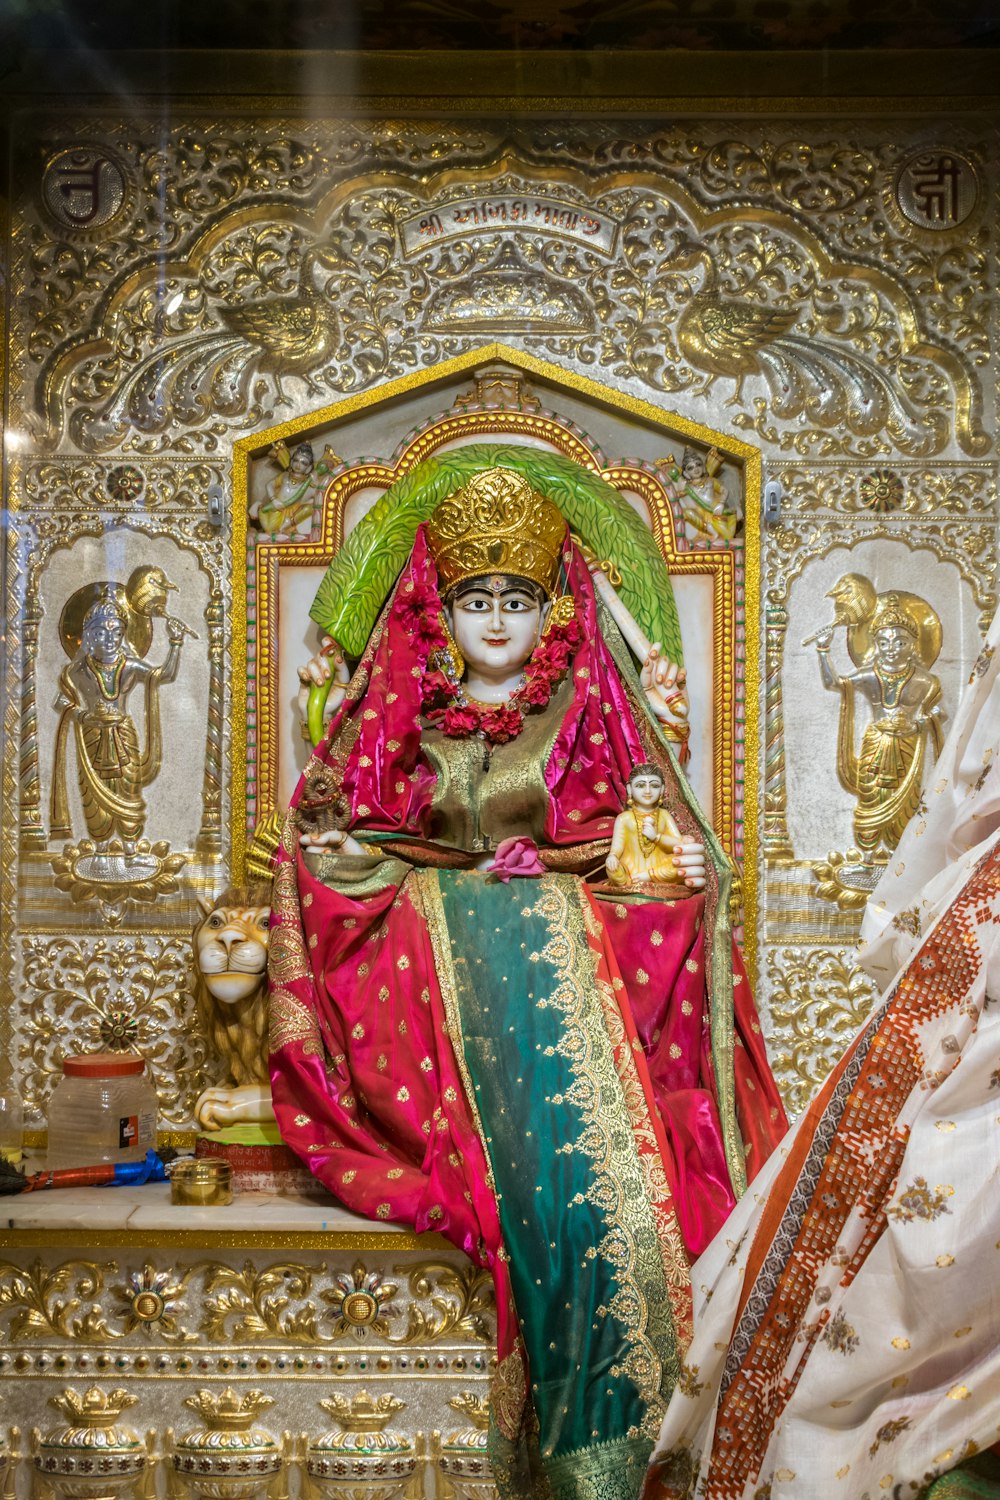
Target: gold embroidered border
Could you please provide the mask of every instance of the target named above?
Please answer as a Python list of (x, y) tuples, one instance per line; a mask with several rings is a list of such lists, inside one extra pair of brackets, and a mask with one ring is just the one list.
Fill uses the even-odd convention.
[(466, 1095), (468, 1106), (483, 1150), (488, 1187), (495, 1193), (496, 1185), (492, 1170), (491, 1160), (470, 1074), (466, 1063), (461, 1016), (457, 996), (457, 988), (452, 961), (450, 939), (436, 872), (427, 869), (414, 871), (408, 884), (407, 890), (415, 908), (423, 917), (431, 940), (435, 969), (447, 1018), (448, 1034)]
[(317, 1022), (313, 1013), (298, 1001), (286, 990), (279, 986), (271, 990), (269, 1001), (269, 1048), (272, 1053), (296, 1042), (301, 1043), (304, 1055), (323, 1055), (324, 1048)]
[[(295, 865), (289, 861), (280, 866), (274, 881), (272, 899), (274, 908), (280, 919), (273, 929), (269, 946), (269, 973), (273, 982), (279, 987), (309, 976), (310, 972), (307, 954), (301, 931)], [(282, 840), (287, 850), (288, 844), (288, 819)]]
[[(661, 1201), (669, 1187), (655, 1132), (649, 1113), (649, 1105), (626, 1034), (620, 1008), (611, 985), (596, 977), (597, 963), (594, 959), (595, 976), (607, 1030), (613, 1046), (620, 1047), (617, 1069), (634, 1139), (651, 1150), (639, 1159), (650, 1203)], [(689, 1259), (672, 1202), (667, 1207), (652, 1209), (658, 1228), (658, 1238), (674, 1324), (681, 1349), (686, 1349), (692, 1336), (693, 1311)], [(600, 941), (604, 931), (598, 918), (585, 900), (580, 900), (586, 930)]]
[(627, 1500), (636, 1494), (647, 1467), (651, 1443), (645, 1439), (619, 1439), (592, 1445), (548, 1462), (546, 1469), (552, 1500)]
[(519, 1432), (527, 1396), (526, 1368), (521, 1346), (519, 1341), (512, 1351), (498, 1365), (491, 1384), (491, 1395), (497, 1426), (504, 1435), (514, 1441)]
[[(677, 1324), (672, 1312), (676, 1290), (665, 1270), (660, 1237), (637, 1152), (623, 1152), (614, 1143), (625, 1133), (633, 1139), (633, 1126), (605, 1023), (603, 995), (600, 1025), (589, 999), (599, 989), (596, 956), (588, 942), (581, 898), (573, 884), (575, 903), (568, 898), (567, 877), (545, 876), (538, 883), (539, 895), (532, 909), (545, 923), (550, 938), (541, 956), (555, 969), (559, 982), (547, 1002), (562, 1012), (567, 1027), (560, 1049), (573, 1074), (576, 1101), (587, 1126), (574, 1147), (591, 1157), (595, 1180), (587, 1196), (603, 1215), (609, 1231), (597, 1250), (615, 1269), (620, 1285), (608, 1309), (625, 1330), (631, 1347), (622, 1368), (648, 1407), (642, 1433), (655, 1439), (666, 1403), (664, 1385), (669, 1393), (681, 1372)], [(663, 1296), (649, 1301), (643, 1290), (663, 1286)]]

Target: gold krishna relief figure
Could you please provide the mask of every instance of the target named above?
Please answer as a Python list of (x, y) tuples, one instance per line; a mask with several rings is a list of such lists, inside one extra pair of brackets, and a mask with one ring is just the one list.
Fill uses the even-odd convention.
[[(301, 672), (316, 747), (296, 792), (278, 851), (270, 951), (272, 1097), (284, 1139), (337, 1198), (361, 1215), (441, 1232), (495, 1277), (499, 1363), (491, 1398), (490, 1461), (502, 1500), (541, 1495), (637, 1497), (658, 1413), (678, 1376), (690, 1318), (690, 1264), (784, 1131), (784, 1118), (728, 922), (729, 866), (670, 746), (685, 749), (686, 705), (669, 578), (650, 535), (628, 503), (598, 476), (548, 452), (475, 445), (420, 464), (353, 530), (325, 577), (312, 612), (326, 644)], [(576, 537), (609, 561), (591, 569)], [(626, 600), (610, 587), (612, 563)]]
[[(84, 586), (68, 599), (60, 619), (60, 637), (70, 660), (61, 674), (56, 708), (60, 711), (52, 795), (51, 838), (58, 839), (72, 836), (66, 785), (66, 767), (70, 732), (75, 742), (78, 781), (87, 831), (99, 843), (118, 835), (128, 849), (143, 832), (146, 814), (142, 792), (160, 772), (162, 757), (158, 688), (177, 679), (184, 636), (195, 634), (181, 620), (165, 615), (167, 591), (174, 588), (159, 568), (145, 567), (135, 570), (124, 587), (111, 583)], [(155, 667), (143, 659), (152, 641), (152, 617), (164, 615), (169, 646), (164, 663)], [(127, 704), (135, 688), (144, 688), (144, 744)]]
[[(60, 639), (70, 662), (61, 671), (55, 707), (58, 713), (50, 807), (50, 838), (64, 841), (74, 837), (68, 779), (73, 761), (87, 836), (53, 859), (57, 887), (70, 892), (74, 900), (97, 897), (111, 922), (119, 921), (125, 899), (148, 901), (177, 889), (175, 876), (187, 857), (170, 853), (166, 842), (143, 839), (147, 814), (144, 792), (160, 773), (163, 755), (159, 697), (160, 687), (177, 680), (184, 637), (198, 638), (184, 622), (165, 613), (168, 594), (175, 587), (157, 565), (136, 567), (124, 585), (111, 581), (92, 582), (75, 591), (64, 605), (59, 622)], [(155, 667), (145, 659), (151, 646), (156, 618), (163, 617), (169, 646), (163, 663)], [(138, 688), (142, 690), (142, 718), (138, 724), (130, 700)]]
[[(857, 798), (852, 820), (855, 840), (866, 861), (883, 864), (919, 806), (928, 754), (935, 759), (942, 744), (941, 680), (930, 670), (941, 649), (941, 624), (936, 612), (921, 597), (898, 590), (878, 594), (869, 580), (861, 575), (844, 575), (831, 592), (836, 611), (835, 622), (815, 636), (823, 687), (841, 694), (836, 766), (841, 784)], [(829, 656), (834, 630), (839, 624), (846, 628), (848, 650), (858, 670), (840, 676), (833, 667)], [(867, 703), (871, 716), (857, 744), (855, 706), (858, 695)]]

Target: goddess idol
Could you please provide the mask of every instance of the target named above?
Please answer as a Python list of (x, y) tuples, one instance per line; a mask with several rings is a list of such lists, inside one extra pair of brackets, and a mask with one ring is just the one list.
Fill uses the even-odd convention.
[[(335, 710), (298, 786), (280, 843), (270, 955), (273, 1105), (284, 1136), (332, 1193), (357, 1214), (444, 1234), (496, 1280), (499, 1360), (491, 1395), (490, 1461), (501, 1497), (636, 1497), (657, 1427), (690, 1334), (690, 1258), (703, 1248), (784, 1131), (785, 1121), (728, 923), (729, 869), (660, 725), (675, 722), (679, 676), (654, 646), (636, 670), (618, 620), (635, 640), (640, 628), (589, 566), (566, 521), (595, 537), (593, 506), (604, 507), (602, 537), (647, 538), (647, 598), (662, 599), (670, 580), (655, 573), (652, 539), (625, 501), (595, 476), (550, 455), (545, 495), (526, 449), (485, 447), (448, 453), (413, 470), (351, 534), (323, 582), (312, 615), (327, 633), (336, 670), (315, 658), (305, 676), (334, 683)], [(603, 879), (614, 828), (634, 766), (656, 767), (676, 830), (676, 881), (667, 892), (621, 888)], [(360, 620), (368, 637), (350, 681), (342, 664)]]

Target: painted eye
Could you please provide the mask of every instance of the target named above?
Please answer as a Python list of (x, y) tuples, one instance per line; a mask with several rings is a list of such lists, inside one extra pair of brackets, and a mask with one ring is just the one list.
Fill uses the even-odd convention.
[(261, 930), (269, 930), (270, 926), (270, 915), (263, 915), (259, 920), (258, 925)]
[(224, 925), (223, 919), (220, 913), (216, 912), (209, 919), (207, 926), (218, 928)]

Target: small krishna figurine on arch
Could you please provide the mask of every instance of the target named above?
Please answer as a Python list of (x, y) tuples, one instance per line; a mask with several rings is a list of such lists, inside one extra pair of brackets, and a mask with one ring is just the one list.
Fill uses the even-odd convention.
[[(359, 1215), (442, 1233), (495, 1276), (499, 1362), (491, 1393), (490, 1461), (501, 1497), (606, 1495), (634, 1500), (691, 1331), (690, 1267), (786, 1128), (729, 922), (730, 867), (682, 772), (673, 746), (684, 742), (684, 691), (671, 583), (653, 538), (626, 500), (599, 476), (566, 458), (515, 444), (460, 447), (414, 467), (356, 526), (326, 573), (312, 612), (326, 643), (302, 672), (314, 749), (291, 804), (278, 849), (270, 952), (272, 1081), (275, 1112), (285, 1138), (334, 1195)], [(615, 828), (626, 813), (637, 825), (631, 840)]]

